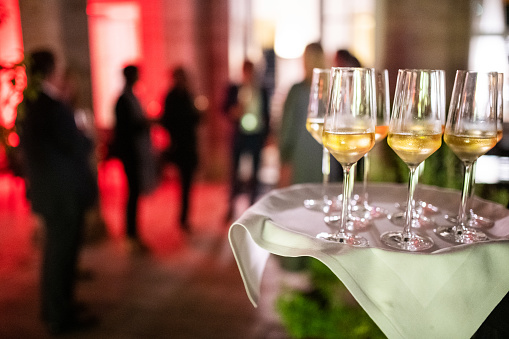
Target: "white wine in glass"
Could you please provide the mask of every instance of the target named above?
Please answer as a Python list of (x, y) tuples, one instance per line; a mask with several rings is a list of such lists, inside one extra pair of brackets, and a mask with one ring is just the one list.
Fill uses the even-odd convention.
[[(387, 69), (375, 69), (375, 80), (376, 102), (377, 114), (375, 130), (375, 145), (378, 144), (385, 139), (388, 133), (388, 128), (390, 117), (389, 81)], [(368, 153), (366, 153), (363, 158), (363, 185), (362, 192), (357, 200), (352, 213), (359, 218), (363, 218), (369, 220), (386, 216), (388, 212), (382, 208), (377, 206), (373, 206), (369, 204), (369, 195), (367, 190), (370, 167), (370, 158)]]
[(468, 222), (467, 204), (472, 187), (471, 182), (473, 178), (473, 168), (477, 159), (496, 145), (497, 141), (497, 108), (498, 86), (498, 73), (494, 72), (487, 73), (481, 72), (457, 71), (451, 101), (444, 137), (445, 142), (463, 163), (465, 168), (465, 174), (458, 217), (453, 227), (445, 226), (438, 227), (435, 231), (441, 238), (457, 243), (474, 243), (488, 240), (487, 236), (480, 230), (469, 227)]
[(368, 246), (368, 241), (363, 237), (347, 232), (349, 222), (351, 189), (351, 168), (374, 146), (375, 140), (376, 108), (374, 70), (369, 68), (351, 68), (333, 67), (331, 70), (330, 95), (328, 108), (324, 119), (323, 144), (338, 161), (343, 168), (343, 194), (340, 218), (330, 218), (331, 214), (337, 212), (330, 208), (324, 219), (330, 227), (334, 219), (339, 229), (336, 233), (328, 233), (324, 232), (317, 235), (317, 238), (363, 247)]
[[(432, 227), (436, 226), (433, 220), (426, 215), (439, 213), (439, 208), (428, 202), (420, 200), (415, 200), (413, 209), (414, 219), (413, 228), (428, 227)], [(438, 96), (441, 122), (442, 126), (442, 134), (445, 128), (446, 119), (445, 76), (445, 70), (434, 70), (438, 73), (438, 78), (439, 98)], [(406, 212), (399, 212), (388, 215), (388, 217), (395, 225), (404, 226), (406, 219)], [(416, 171), (421, 174), (425, 166), (425, 162), (424, 160)], [(396, 205), (404, 211), (407, 209), (406, 203), (402, 204), (398, 203)]]
[(322, 116), (321, 118), (308, 118), (306, 122), (306, 128), (307, 130), (317, 142), (321, 145), (323, 144), (322, 140), (323, 130), (323, 124), (324, 120)]
[(399, 70), (393, 107), (387, 140), (389, 145), (395, 152), (407, 165), (410, 171), (407, 202), (405, 216), (405, 225), (403, 231), (390, 231), (381, 235), (381, 240), (386, 246), (407, 251), (423, 251), (432, 247), (434, 243), (430, 237), (418, 233), (413, 229), (417, 219), (414, 213), (415, 205), (414, 194), (418, 178), (416, 171), (420, 164), (432, 154), (440, 148), (442, 140), (441, 101), (440, 70), (424, 70), (415, 69), (411, 70)]
[[(475, 160), (472, 166), (471, 177), (469, 180), (470, 186), (469, 191), (469, 195), (467, 198), (466, 208), (467, 212), (467, 223), (468, 227), (485, 229), (494, 226), (494, 221), (486, 216), (481, 216), (476, 213), (471, 206), (471, 204), (475, 189), (475, 177), (477, 160)], [(502, 139), (503, 135), (503, 97), (504, 73), (498, 73), (497, 84), (497, 144)], [(445, 214), (445, 219), (453, 223), (457, 223), (458, 219), (457, 215)]]
[[(313, 68), (313, 72), (306, 123), (306, 129), (319, 144), (323, 145), (322, 139), (324, 119), (328, 103), (329, 95), (330, 69)], [(326, 192), (329, 181), (330, 169), (330, 155), (327, 148), (323, 147), (322, 156), (322, 196), (318, 199), (311, 198), (304, 200), (304, 206), (309, 209), (319, 210), (322, 211), (329, 206), (330, 202)]]

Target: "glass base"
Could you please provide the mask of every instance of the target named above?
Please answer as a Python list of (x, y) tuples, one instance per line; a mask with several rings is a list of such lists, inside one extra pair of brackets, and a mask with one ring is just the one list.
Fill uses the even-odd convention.
[(319, 199), (308, 199), (304, 200), (303, 205), (304, 203), (305, 208), (316, 211), (320, 211), (324, 212), (326, 207), (330, 204), (327, 199), (323, 198)]
[(479, 242), (488, 241), (489, 239), (484, 232), (469, 227), (463, 228), (459, 226), (442, 226), (435, 229), (435, 233), (440, 237), (447, 241), (457, 243), (467, 244), (471, 243), (475, 243)]
[[(494, 221), (486, 217), (483, 217), (478, 215), (472, 210), (470, 210), (470, 212), (467, 216), (467, 222), (466, 226), (468, 227), (477, 228), (490, 228), (494, 226)], [(444, 218), (454, 224), (458, 223), (457, 215), (446, 214)]]
[[(435, 222), (431, 219), (421, 214), (414, 212), (414, 217), (412, 227), (417, 228), (428, 228), (436, 226)], [(400, 212), (391, 214), (387, 215), (387, 217), (394, 225), (399, 226), (404, 226), (406, 222), (406, 212)]]
[(356, 216), (352, 214), (349, 214), (348, 217), (347, 222), (346, 229), (350, 231), (361, 231), (366, 229), (372, 225), (371, 220), (372, 219), (368, 217)]
[[(418, 214), (434, 215), (439, 213), (440, 211), (438, 207), (430, 203), (425, 202), (420, 200), (416, 200), (418, 201), (415, 201), (415, 209)], [(402, 204), (398, 203), (396, 203), (396, 207), (404, 211), (406, 211), (406, 203)]]
[[(345, 229), (349, 231), (357, 231), (364, 230), (372, 225), (370, 215), (355, 215), (350, 212), (347, 217), (347, 221)], [(334, 228), (337, 230), (340, 228), (338, 226), (334, 227), (335, 225), (339, 225), (341, 221), (342, 208), (335, 208), (333, 213), (330, 211), (331, 205), (325, 207), (324, 211), (325, 215), (324, 217), (324, 221), (329, 227)]]
[(380, 207), (376, 206), (372, 206), (370, 205), (366, 202), (364, 202), (364, 203), (352, 206), (352, 215), (355, 217), (359, 217), (367, 219), (376, 219), (380, 218), (385, 217), (389, 214), (388, 211)]
[(316, 238), (332, 242), (347, 244), (356, 247), (368, 247), (369, 243), (367, 239), (356, 235), (349, 235), (345, 233), (333, 233), (322, 232), (315, 236)]
[(416, 252), (417, 251), (423, 251), (433, 247), (434, 243), (432, 239), (426, 236), (416, 235), (418, 234), (413, 234), (408, 238), (403, 237), (403, 232), (395, 231), (390, 231), (392, 232), (387, 232), (381, 235), (381, 241), (386, 245), (392, 248), (398, 249), (400, 250)]

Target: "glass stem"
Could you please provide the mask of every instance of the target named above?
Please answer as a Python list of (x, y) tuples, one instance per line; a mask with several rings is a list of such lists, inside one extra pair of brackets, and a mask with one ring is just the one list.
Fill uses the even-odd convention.
[(327, 187), (329, 182), (330, 172), (330, 154), (327, 148), (324, 145), (323, 149), (322, 158), (322, 172), (323, 176), (322, 185), (322, 194), (324, 205), (324, 206), (328, 204)]
[(472, 176), (472, 171), (475, 163), (469, 162), (465, 162), (465, 171), (464, 182), (461, 199), (461, 202), (458, 215), (458, 221), (462, 231), (466, 231), (467, 216), (466, 212), (467, 204), (468, 199), (470, 195), (471, 182)]
[(343, 193), (342, 206), (341, 221), (339, 233), (343, 235), (346, 231), (346, 226), (348, 218), (350, 205), (351, 189), (352, 183), (350, 179), (351, 173), (352, 165), (343, 165)]
[(361, 203), (367, 206), (368, 204), (368, 191), (367, 193), (368, 178), (370, 167), (370, 163), (368, 155), (370, 153), (366, 153), (363, 157), (363, 173), (363, 191), (361, 201)]
[(351, 166), (350, 171), (350, 177), (349, 181), (350, 181), (349, 185), (350, 190), (348, 194), (349, 194), (350, 198), (353, 194), (353, 189), (355, 181), (355, 175), (357, 171), (357, 163), (355, 163)]
[(476, 168), (477, 158), (472, 164), (471, 174), (470, 179), (469, 185), (470, 185), (469, 189), (469, 193), (467, 198), (466, 207), (467, 218), (468, 218), (471, 212), (472, 208), (471, 209), (472, 198), (474, 194), (475, 188), (475, 178)]
[(409, 178), (408, 195), (406, 215), (405, 226), (403, 232), (403, 237), (404, 241), (410, 240), (412, 233), (412, 221), (413, 223), (415, 205), (414, 196), (415, 189), (418, 181), (418, 175), (416, 175), (416, 171), (419, 166), (409, 166), (410, 172)]

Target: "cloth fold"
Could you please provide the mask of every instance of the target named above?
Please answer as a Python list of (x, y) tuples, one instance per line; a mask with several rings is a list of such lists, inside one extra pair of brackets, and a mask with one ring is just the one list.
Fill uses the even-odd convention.
[[(435, 245), (426, 253), (409, 253), (392, 250), (380, 242), (379, 237), (384, 231), (399, 229), (387, 219), (377, 219), (372, 226), (359, 233), (370, 241), (370, 248), (358, 248), (316, 239), (315, 234), (329, 230), (323, 221), (323, 213), (305, 209), (302, 203), (305, 198), (319, 197), (321, 193), (321, 184), (305, 184), (272, 191), (251, 207), (231, 226), (229, 233), (230, 243), (251, 302), (256, 306), (260, 296), (260, 287), (266, 262), (270, 253), (288, 257), (307, 256), (314, 257), (327, 265), (349, 290), (353, 296), (385, 334), (390, 338), (470, 338), (484, 320), (509, 290), (509, 211), (502, 206), (476, 198), (472, 206), (478, 214), (495, 219), (495, 226), (485, 231), (492, 240), (478, 244), (455, 245), (438, 238), (430, 228), (417, 230), (433, 238)], [(439, 206), (440, 213), (432, 217), (438, 225), (448, 224), (443, 216), (458, 210), (460, 196), (458, 191), (420, 185), (415, 197)], [(406, 197), (406, 186), (395, 184), (370, 184), (369, 194), (372, 204), (385, 208), (391, 212), (398, 212), (394, 203), (404, 201)], [(339, 187), (331, 185), (330, 192), (341, 192)]]

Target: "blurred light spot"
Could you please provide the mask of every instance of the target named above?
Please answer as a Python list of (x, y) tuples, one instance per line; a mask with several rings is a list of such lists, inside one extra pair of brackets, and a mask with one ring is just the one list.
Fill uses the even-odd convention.
[(156, 124), (151, 127), (150, 132), (152, 142), (155, 149), (155, 150), (160, 151), (167, 149), (171, 142), (171, 138), (169, 134), (165, 128), (157, 124)]
[(158, 102), (154, 100), (147, 105), (147, 115), (150, 117), (158, 117), (161, 113), (161, 104)]
[(196, 97), (194, 101), (195, 106), (198, 110), (203, 111), (207, 110), (209, 106), (209, 102), (208, 98), (204, 95), (200, 95)]
[(8, 135), (7, 140), (8, 144), (12, 147), (17, 147), (19, 144), (19, 137), (17, 133), (13, 132), (12, 132)]
[(247, 113), (242, 117), (241, 122), (241, 124), (242, 128), (246, 131), (253, 131), (258, 125), (258, 118), (252, 113)]

